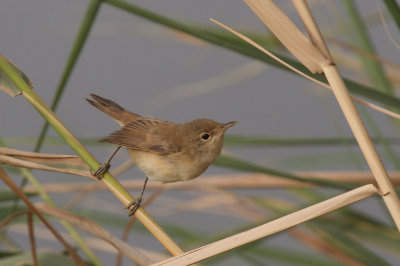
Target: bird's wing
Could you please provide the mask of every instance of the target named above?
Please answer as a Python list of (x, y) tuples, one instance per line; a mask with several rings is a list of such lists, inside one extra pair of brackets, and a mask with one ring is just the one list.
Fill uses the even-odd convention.
[(171, 126), (175, 124), (163, 120), (147, 118), (143, 118), (135, 121), (122, 127), (121, 129), (112, 133), (105, 138), (100, 140), (102, 142), (106, 142), (122, 146), (129, 148), (153, 153), (160, 154), (169, 154), (179, 152), (181, 149), (176, 140), (170, 138), (168, 133), (172, 131)]

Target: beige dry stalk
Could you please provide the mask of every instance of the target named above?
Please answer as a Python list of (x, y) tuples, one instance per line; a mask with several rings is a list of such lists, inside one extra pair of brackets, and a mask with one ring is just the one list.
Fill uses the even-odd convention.
[[(245, 0), (246, 3), (252, 10), (277, 37), (287, 49), (313, 73), (322, 73), (322, 68), (319, 62), (325, 62), (325, 64), (329, 64), (330, 60), (315, 47), (311, 44), (310, 40), (306, 38), (296, 26), (273, 1), (259, 1)], [(279, 36), (275, 33), (279, 32)]]
[(33, 262), (33, 266), (38, 266), (37, 254), (37, 250), (34, 231), (33, 217), (33, 213), (30, 211), (28, 212), (27, 213), (27, 218), (28, 232), (31, 249), (32, 258)]
[[(339, 72), (335, 65), (323, 65), (323, 70), (326, 77), (333, 90), (339, 104), (358, 142), (366, 160), (369, 165), (372, 172), (381, 191), (381, 194), (390, 212), (399, 231), (400, 231), (400, 201), (396, 192), (394, 189), (390, 179), (378, 153), (356, 108), (350, 97), (348, 90)], [(319, 32), (311, 38), (315, 38), (327, 48), (317, 25), (314, 19), (306, 19), (312, 15), (307, 4), (304, 0), (303, 0), (299, 1), (293, 1), (298, 9), (300, 15), (306, 25), (306, 28), (312, 28), (314, 32)], [(308, 10), (308, 12), (301, 12), (301, 10)]]
[(92, 179), (97, 180), (94, 176), (92, 176), (86, 163), (78, 156), (69, 155), (49, 154), (30, 152), (13, 149), (8, 148), (0, 147), (0, 163), (9, 165), (17, 167), (40, 170), (59, 172), (77, 175), (87, 177)]
[(369, 184), (350, 191), (300, 210), (254, 228), (198, 248), (187, 252), (183, 254), (157, 263), (152, 265), (161, 265), (165, 266), (169, 265), (173, 266), (188, 265), (198, 262), (227, 251), (276, 233), (287, 229), (304, 222), (310, 220), (328, 213), (368, 197), (376, 194), (378, 189), (373, 185)]
[[(249, 6), (288, 50), (312, 72), (318, 72), (322, 71), (325, 75), (343, 112), (350, 127), (378, 184), (382, 196), (387, 206), (398, 229), (400, 232), (400, 202), (381, 160), (369, 135), (353, 102), (342, 78), (334, 63), (331, 59), (327, 48), (317, 25), (306, 2), (302, 0), (293, 1), (306, 28), (309, 34), (313, 34), (310, 41), (306, 38), (277, 5), (270, 0), (244, 0)], [(309, 41), (299, 41), (304, 38)], [(308, 60), (312, 61), (311, 65)]]
[[(200, 179), (197, 179), (190, 182), (184, 182), (173, 184), (163, 184), (156, 182), (151, 182), (147, 184), (147, 189), (152, 190), (160, 189), (173, 190), (198, 190), (198, 188), (229, 189), (243, 189), (266, 188), (295, 188), (312, 187), (316, 185), (294, 180), (288, 180), (278, 176), (258, 173), (244, 173), (246, 174), (224, 175), (215, 175), (205, 176)], [(349, 182), (361, 185), (375, 183), (375, 179), (370, 172), (350, 171), (302, 171), (293, 173), (297, 176), (330, 181), (343, 182)], [(62, 193), (79, 192), (86, 193), (93, 190), (104, 190), (108, 188), (103, 184), (99, 183), (94, 187), (93, 183), (75, 182), (77, 183), (70, 182), (66, 183), (48, 184), (43, 184), (43, 189), (49, 193)], [(140, 190), (143, 185), (143, 180), (122, 180), (121, 183), (125, 188)], [(394, 185), (400, 186), (400, 172), (388, 172)], [(29, 185), (24, 189), (24, 192), (37, 192), (33, 186)]]

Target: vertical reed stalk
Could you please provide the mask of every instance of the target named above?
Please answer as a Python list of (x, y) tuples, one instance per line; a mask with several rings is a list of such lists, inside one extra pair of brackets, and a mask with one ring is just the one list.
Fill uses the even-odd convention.
[[(328, 65), (322, 65), (323, 71), (343, 112), (348, 123), (371, 170), (375, 178), (380, 190), (380, 193), (387, 206), (398, 229), (400, 232), (400, 201), (396, 192), (394, 189), (386, 170), (361, 118), (351, 98), (347, 88), (338, 70), (332, 60), (332, 64)], [(319, 47), (321, 51), (328, 51), (328, 49), (316, 23), (314, 19), (307, 3), (305, 0), (292, 0), (299, 13), (314, 45)], [(326, 48), (320, 48), (321, 44)], [(329, 52), (327, 55), (330, 57)]]
[(354, 104), (351, 99), (343, 80), (341, 77), (339, 72), (334, 65), (323, 67), (324, 73), (343, 112), (349, 125), (372, 172), (380, 189), (380, 193), (388, 208), (399, 231), (400, 231), (400, 202), (391, 182), (384, 166), (368, 133)]

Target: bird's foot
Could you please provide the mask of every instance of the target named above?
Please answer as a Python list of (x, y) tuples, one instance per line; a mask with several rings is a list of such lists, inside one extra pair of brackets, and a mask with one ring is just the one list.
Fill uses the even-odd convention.
[(142, 200), (142, 196), (139, 197), (132, 202), (129, 203), (125, 208), (130, 210), (128, 216), (130, 217), (134, 215), (135, 213), (139, 208), (141, 204)]
[(91, 174), (94, 176), (99, 180), (101, 180), (106, 172), (110, 169), (111, 165), (109, 162), (106, 162), (102, 164), (99, 168), (94, 171), (90, 170)]

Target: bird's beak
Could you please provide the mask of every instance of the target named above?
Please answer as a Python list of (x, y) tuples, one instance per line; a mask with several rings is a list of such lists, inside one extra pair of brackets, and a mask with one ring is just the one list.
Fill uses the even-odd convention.
[(239, 122), (235, 121), (233, 121), (223, 124), (223, 131), (225, 131), (229, 128), (237, 124)]

